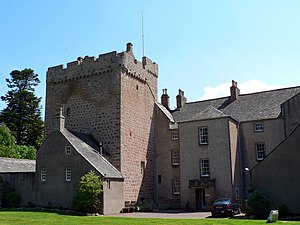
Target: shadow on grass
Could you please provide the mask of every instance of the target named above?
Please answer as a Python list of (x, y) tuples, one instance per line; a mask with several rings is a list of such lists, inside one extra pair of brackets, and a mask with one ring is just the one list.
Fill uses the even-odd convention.
[(0, 208), (0, 212), (43, 212), (56, 214), (60, 215), (75, 216), (88, 216), (89, 214), (72, 210), (63, 209), (47, 208), (43, 208), (37, 207), (35, 208)]

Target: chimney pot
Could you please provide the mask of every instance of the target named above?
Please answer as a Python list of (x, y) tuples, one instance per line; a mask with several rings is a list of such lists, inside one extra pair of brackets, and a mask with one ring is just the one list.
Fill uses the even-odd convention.
[(167, 94), (167, 90), (166, 88), (162, 90), (163, 92), (162, 96), (161, 97), (161, 104), (167, 108), (167, 109), (171, 109), (168, 107), (170, 107), (169, 100), (169, 95)]

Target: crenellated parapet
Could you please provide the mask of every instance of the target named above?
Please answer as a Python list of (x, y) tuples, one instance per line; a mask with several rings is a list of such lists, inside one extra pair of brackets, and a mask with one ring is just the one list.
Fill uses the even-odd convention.
[(67, 82), (71, 80), (80, 79), (91, 76), (98, 76), (105, 73), (111, 73), (115, 71), (121, 71), (125, 74), (141, 81), (145, 83), (150, 76), (158, 77), (158, 65), (147, 57), (143, 57), (141, 61), (136, 60), (133, 53), (133, 47), (131, 43), (128, 43), (127, 46), (126, 51), (119, 53), (115, 51), (110, 52), (105, 54), (100, 54), (98, 58), (94, 57), (85, 56), (84, 58), (78, 57), (76, 61), (71, 62), (67, 63), (67, 66), (61, 65), (56, 66), (48, 68), (47, 75), (47, 84), (50, 85), (63, 82)]

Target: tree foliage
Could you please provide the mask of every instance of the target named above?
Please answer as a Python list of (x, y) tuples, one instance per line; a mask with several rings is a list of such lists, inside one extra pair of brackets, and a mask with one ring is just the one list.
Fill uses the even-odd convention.
[(271, 198), (264, 192), (258, 189), (254, 189), (250, 194), (248, 200), (248, 205), (249, 209), (248, 210), (250, 215), (253, 215), (257, 217), (262, 219), (267, 218), (272, 202)]
[(16, 140), (11, 131), (5, 124), (6, 123), (2, 123), (0, 127), (0, 145), (7, 146), (11, 146), (15, 144)]
[(0, 157), (16, 158), (21, 159), (36, 159), (36, 149), (32, 146), (16, 145), (8, 146), (0, 145)]
[(7, 102), (7, 107), (1, 112), (0, 117), (0, 123), (5, 123), (10, 129), (13, 133), (16, 138), (16, 143), (19, 145), (34, 146), (38, 149), (39, 148), (37, 140), (39, 140), (43, 133), (43, 122), (41, 118), (41, 109), (40, 104), (41, 98), (36, 97), (34, 93), (34, 87), (38, 85), (40, 81), (37, 74), (36, 75), (32, 69), (27, 68), (21, 71), (15, 70), (10, 73), (11, 79), (6, 79), (7, 84), (9, 91), (3, 96), (1, 96), (1, 100)]
[(36, 149), (32, 146), (16, 145), (15, 142), (15, 138), (9, 128), (3, 123), (2, 123), (0, 127), (0, 157), (18, 158), (25, 159), (35, 159), (36, 157)]
[(94, 212), (98, 211), (100, 202), (99, 198), (101, 193), (103, 192), (103, 184), (99, 176), (96, 175), (94, 171), (89, 171), (89, 172), (81, 177), (80, 183), (78, 187), (77, 192), (75, 196), (73, 204), (74, 208), (84, 211), (89, 212)]

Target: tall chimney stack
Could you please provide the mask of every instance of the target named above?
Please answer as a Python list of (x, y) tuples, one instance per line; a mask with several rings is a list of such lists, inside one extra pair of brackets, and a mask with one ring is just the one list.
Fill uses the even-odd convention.
[(238, 99), (240, 94), (240, 91), (237, 86), (237, 82), (233, 80), (232, 81), (232, 86), (230, 88), (231, 97), (230, 95), (230, 101), (234, 101)]
[(52, 124), (52, 131), (60, 131), (64, 129), (65, 127), (65, 117), (63, 115), (62, 111), (63, 111), (62, 107), (59, 107), (57, 111), (56, 110), (56, 114), (53, 119)]
[(177, 107), (177, 109), (181, 108), (187, 101), (187, 99), (184, 95), (184, 92), (183, 91), (179, 89), (179, 93), (176, 97)]

